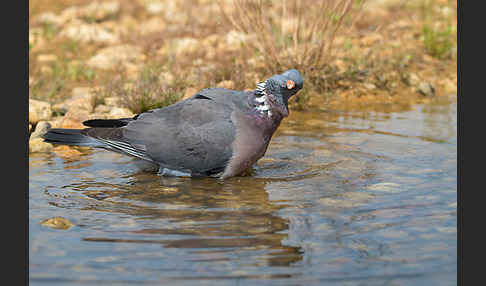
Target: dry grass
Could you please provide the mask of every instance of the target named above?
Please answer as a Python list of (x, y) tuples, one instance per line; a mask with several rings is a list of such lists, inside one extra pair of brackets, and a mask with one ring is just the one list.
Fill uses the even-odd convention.
[[(120, 76), (122, 71), (107, 70), (88, 67), (87, 61), (107, 45), (102, 43), (83, 43), (59, 36), (62, 26), (38, 22), (36, 17), (44, 12), (53, 12), (58, 15), (68, 7), (88, 5), (93, 0), (56, 1), (55, 5), (45, 0), (36, 0), (29, 4), (29, 28), (33, 35), (29, 45), (29, 97), (56, 103), (67, 99), (75, 87), (104, 87), (106, 96), (121, 96), (125, 101), (125, 106), (137, 113), (150, 108), (170, 104), (187, 93), (207, 87), (223, 86), (239, 90), (255, 88), (256, 83), (289, 68), (297, 68), (305, 78), (304, 89), (289, 102), (293, 109), (307, 109), (322, 105), (333, 98), (348, 98), (365, 94), (380, 95), (393, 95), (405, 91), (413, 93), (415, 87), (408, 79), (413, 72), (420, 80), (437, 81), (446, 86), (444, 77), (455, 79), (447, 70), (454, 70), (454, 57), (457, 33), (454, 29), (457, 9), (453, 1), (436, 0), (392, 1), (385, 6), (381, 1), (341, 0), (237, 0), (219, 2), (186, 0), (168, 3), (160, 13), (152, 14), (140, 1), (120, 0), (120, 12), (113, 17), (93, 24), (115, 32), (120, 28), (120, 43), (141, 47), (147, 59), (131, 69), (123, 70), (127, 76)], [(145, 25), (152, 18), (165, 23), (159, 26)], [(55, 55), (57, 59), (52, 61), (40, 60), (45, 55)], [(182, 45), (180, 40), (186, 38), (193, 40), (190, 45)], [(161, 73), (170, 75), (168, 80), (160, 80)], [(78, 19), (86, 23), (90, 19)]]
[(317, 92), (321, 94), (326, 93), (330, 89), (323, 86), (331, 79), (324, 79), (323, 76), (330, 73), (334, 73), (333, 68), (330, 64), (335, 46), (334, 41), (338, 33), (347, 32), (343, 29), (351, 29), (361, 15), (361, 9), (365, 1), (355, 0), (295, 0), (275, 1), (253, 0), (233, 0), (233, 8), (231, 13), (227, 13), (220, 2), (220, 6), (223, 16), (237, 31), (243, 32), (254, 39), (246, 42), (247, 53), (259, 56), (264, 67), (261, 72), (268, 75), (278, 73), (290, 68), (297, 68), (307, 80), (303, 90), (291, 103), (294, 109), (306, 109), (311, 93)]
[(136, 114), (141, 113), (156, 108), (164, 107), (172, 104), (178, 101), (182, 98), (184, 90), (184, 84), (177, 80), (170, 85), (161, 80), (160, 75), (161, 69), (155, 66), (146, 66), (140, 73), (137, 79), (133, 80), (129, 80), (123, 71), (118, 71), (118, 76), (113, 78), (103, 86), (103, 88), (97, 91), (97, 100), (103, 101), (103, 97), (120, 97), (123, 101), (123, 106), (129, 109)]
[(255, 37), (255, 40), (248, 43), (248, 47), (263, 56), (265, 66), (269, 72), (274, 73), (290, 68), (296, 68), (306, 74), (314, 70), (324, 68), (332, 55), (333, 41), (337, 32), (345, 22), (352, 23), (354, 18), (358, 15), (359, 9), (364, 1), (348, 0), (300, 0), (278, 1), (248, 0), (233, 0), (234, 9), (232, 14), (225, 13), (223, 8), (221, 11), (235, 29)]

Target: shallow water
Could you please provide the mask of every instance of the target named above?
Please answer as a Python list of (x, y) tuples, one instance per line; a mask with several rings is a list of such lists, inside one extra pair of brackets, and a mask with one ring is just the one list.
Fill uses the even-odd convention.
[[(457, 265), (457, 158), (456, 99), (439, 98), (429, 103), (407, 106), (368, 107), (366, 111), (329, 110), (324, 112), (292, 112), (291, 117), (285, 120), (272, 141), (264, 158), (259, 161), (249, 176), (234, 178), (222, 182), (209, 178), (164, 178), (140, 171), (131, 158), (102, 150), (84, 150), (79, 156), (67, 158), (57, 153), (31, 154), (29, 160), (29, 285), (126, 285), (130, 284), (159, 285), (166, 283), (175, 285), (456, 285)], [(67, 229), (50, 228), (40, 222), (53, 217), (64, 217), (73, 224)]]

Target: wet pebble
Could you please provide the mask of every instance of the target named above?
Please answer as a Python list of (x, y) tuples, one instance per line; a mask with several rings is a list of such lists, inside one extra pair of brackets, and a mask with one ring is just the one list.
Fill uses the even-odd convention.
[(49, 143), (44, 142), (44, 139), (42, 138), (36, 138), (29, 140), (29, 152), (32, 153), (45, 152), (49, 152), (53, 149), (53, 145)]
[(30, 140), (32, 140), (36, 138), (41, 138), (41, 136), (42, 136), (47, 133), (47, 132), (51, 127), (50, 123), (49, 123), (45, 121), (41, 121), (36, 124), (35, 129), (32, 133), (30, 137)]
[(57, 229), (61, 229), (66, 230), (73, 226), (73, 225), (68, 219), (61, 217), (54, 217), (42, 221), (41, 224), (42, 225), (48, 227)]
[(423, 82), (419, 84), (417, 88), (417, 92), (427, 97), (431, 97), (435, 95), (435, 89), (432, 84), (431, 84), (427, 82)]

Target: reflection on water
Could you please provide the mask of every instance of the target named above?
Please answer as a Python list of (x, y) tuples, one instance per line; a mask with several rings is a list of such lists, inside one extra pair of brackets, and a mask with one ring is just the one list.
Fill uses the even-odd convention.
[[(384, 106), (359, 110), (331, 110), (320, 112), (293, 113), (274, 137), (266, 155), (247, 176), (232, 178), (223, 182), (212, 178), (163, 178), (140, 169), (131, 158), (101, 150), (81, 149), (75, 152), (63, 150), (48, 154), (31, 154), (29, 160), (29, 274), (31, 284), (53, 283), (72, 284), (84, 283), (119, 284), (141, 283), (159, 285), (162, 281), (173, 284), (250, 285), (262, 282), (271, 285), (305, 284), (360, 285), (456, 285), (456, 102), (437, 101), (432, 103), (413, 106)], [(69, 219), (73, 226), (66, 230), (53, 229), (40, 225), (41, 221), (57, 216)]]
[[(120, 213), (138, 217), (142, 221), (164, 220), (164, 225), (150, 223), (127, 233), (137, 235), (132, 239), (105, 237), (84, 237), (85, 241), (100, 241), (146, 243), (158, 243), (167, 248), (205, 249), (205, 256), (230, 249), (238, 248), (271, 250), (269, 255), (265, 260), (268, 265), (287, 265), (301, 259), (299, 247), (285, 246), (281, 241), (288, 235), (282, 232), (288, 229), (288, 220), (272, 214), (286, 205), (276, 205), (269, 201), (263, 180), (253, 181), (250, 188), (240, 182), (224, 184), (212, 179), (165, 178), (161, 180), (156, 175), (146, 174), (136, 174), (130, 177), (130, 188), (120, 185), (86, 182), (70, 186), (73, 190), (80, 191), (83, 195), (102, 201), (110, 200), (108, 204), (101, 203), (89, 206), (90, 210)], [(172, 235), (177, 239), (155, 239)]]

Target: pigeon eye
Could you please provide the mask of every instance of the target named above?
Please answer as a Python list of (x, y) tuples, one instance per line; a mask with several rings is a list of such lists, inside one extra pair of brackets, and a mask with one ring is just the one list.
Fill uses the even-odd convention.
[(291, 80), (287, 80), (286, 84), (287, 88), (288, 89), (290, 90), (291, 89), (295, 86), (295, 82)]

